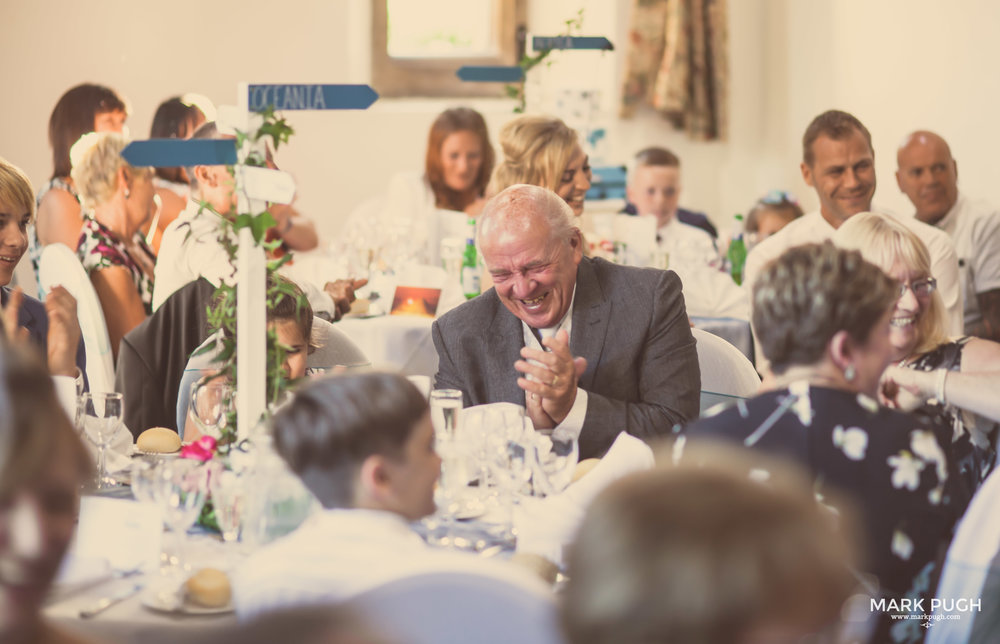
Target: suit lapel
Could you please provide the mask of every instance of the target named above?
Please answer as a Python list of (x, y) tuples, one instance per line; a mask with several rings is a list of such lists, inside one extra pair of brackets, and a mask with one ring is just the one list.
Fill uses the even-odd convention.
[(506, 309), (503, 304), (498, 302), (493, 320), (485, 331), (487, 337), (496, 339), (496, 344), (487, 353), (487, 373), (492, 375), (488, 384), (489, 394), (486, 400), (509, 402), (525, 405), (525, 393), (517, 384), (517, 377), (521, 374), (514, 369), (514, 363), (521, 358), (520, 351), (524, 344), (522, 322)]
[[(25, 295), (18, 313), (18, 325), (28, 330), (30, 336), (34, 338), (40, 336), (41, 323), (35, 316), (32, 310), (33, 307), (28, 304), (27, 296)], [(0, 291), (0, 304), (6, 308), (10, 297), (9, 287), (4, 286)]]
[(587, 361), (587, 368), (579, 382), (579, 386), (584, 389), (592, 388), (597, 365), (599, 364), (611, 315), (611, 304), (609, 299), (605, 297), (592, 261), (584, 257), (578, 266), (576, 292), (574, 303), (572, 334), (570, 341), (570, 350), (574, 357), (584, 357)]

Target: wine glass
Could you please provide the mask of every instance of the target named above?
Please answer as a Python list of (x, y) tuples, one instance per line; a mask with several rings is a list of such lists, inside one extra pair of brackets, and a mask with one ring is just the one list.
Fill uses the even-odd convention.
[(103, 393), (86, 393), (80, 396), (78, 410), (79, 422), (86, 437), (98, 447), (98, 470), (96, 484), (97, 489), (106, 489), (114, 485), (114, 481), (108, 479), (106, 469), (106, 450), (122, 422), (123, 406), (123, 397), (121, 393), (111, 392)]
[(162, 511), (163, 521), (173, 534), (176, 544), (175, 553), (171, 555), (164, 549), (167, 570), (174, 569), (180, 573), (183, 569), (181, 552), (184, 534), (196, 521), (206, 500), (208, 489), (208, 469), (201, 461), (179, 458), (164, 462), (156, 468), (160, 475), (157, 477), (156, 496)]
[(209, 477), (209, 488), (217, 522), (219, 526), (224, 542), (229, 543), (236, 542), (240, 536), (241, 521), (245, 502), (243, 479), (237, 472), (227, 469), (219, 463), (214, 463), (211, 469)]
[(157, 503), (157, 489), (159, 473), (157, 470), (157, 462), (141, 458), (137, 458), (133, 460), (131, 468), (131, 488), (134, 498), (138, 501), (144, 503)]
[(499, 502), (504, 511), (503, 527), (504, 537), (514, 537), (513, 515), (518, 495), (532, 477), (531, 458), (529, 454), (531, 446), (525, 439), (525, 434), (510, 429), (506, 432), (491, 433), (487, 438), (490, 471), (493, 479), (496, 483), (499, 490)]
[(191, 384), (190, 407), (191, 415), (200, 432), (216, 439), (220, 439), (228, 424), (228, 415), (233, 409), (235, 392), (233, 386), (227, 381), (217, 377), (207, 379), (201, 379)]
[(534, 461), (532, 464), (534, 472), (535, 492), (537, 496), (549, 496), (561, 492), (569, 485), (578, 461), (578, 441), (575, 433), (557, 430), (537, 430), (532, 440)]

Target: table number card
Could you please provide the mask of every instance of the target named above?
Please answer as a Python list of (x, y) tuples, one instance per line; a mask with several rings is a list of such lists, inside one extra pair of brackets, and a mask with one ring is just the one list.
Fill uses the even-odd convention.
[(119, 499), (85, 495), (81, 499), (80, 516), (72, 556), (82, 559), (106, 559), (114, 570), (123, 570), (158, 564), (163, 528), (160, 510), (156, 505), (127, 499)]

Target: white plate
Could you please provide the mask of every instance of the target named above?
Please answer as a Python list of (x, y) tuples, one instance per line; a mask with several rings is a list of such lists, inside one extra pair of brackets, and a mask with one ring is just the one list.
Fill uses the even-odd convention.
[(177, 614), (198, 615), (226, 614), (235, 610), (231, 602), (225, 606), (213, 608), (198, 606), (189, 601), (184, 601), (177, 605), (173, 598), (173, 594), (170, 590), (152, 589), (142, 595), (141, 602), (143, 606), (153, 611)]

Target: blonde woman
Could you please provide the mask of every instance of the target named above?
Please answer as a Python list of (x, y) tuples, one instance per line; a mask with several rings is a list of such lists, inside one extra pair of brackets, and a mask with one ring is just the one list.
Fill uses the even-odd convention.
[(103, 309), (113, 353), (116, 360), (121, 338), (151, 313), (155, 254), (138, 232), (153, 213), (155, 188), (152, 169), (131, 167), (120, 155), (127, 142), (121, 135), (113, 133), (96, 133), (83, 136), (72, 150), (73, 164), (72, 177), (80, 195), (84, 213), (84, 222), (77, 248), (77, 253), (93, 284)]
[(504, 160), (496, 166), (487, 194), (493, 195), (514, 184), (529, 184), (544, 187), (556, 193), (568, 203), (577, 217), (583, 214), (585, 195), (591, 184), (591, 169), (588, 158), (581, 147), (578, 134), (559, 119), (539, 116), (521, 116), (507, 123), (500, 131), (500, 145)]
[(975, 414), (997, 417), (996, 395), (983, 396), (983, 392), (1000, 374), (1000, 343), (968, 336), (952, 340), (947, 336), (943, 301), (937, 291), (928, 250), (921, 240), (906, 227), (885, 216), (873, 213), (859, 213), (844, 223), (834, 236), (834, 242), (840, 246), (859, 250), (863, 256), (900, 283), (900, 295), (895, 305), (889, 337), (892, 346), (891, 365), (885, 373), (883, 393), (888, 395), (890, 404), (915, 410), (937, 422), (952, 443), (951, 447), (966, 484), (974, 490), (994, 465), (998, 423)]

